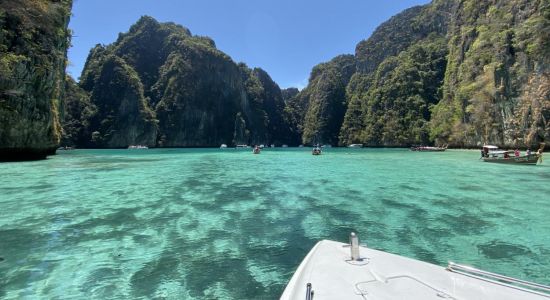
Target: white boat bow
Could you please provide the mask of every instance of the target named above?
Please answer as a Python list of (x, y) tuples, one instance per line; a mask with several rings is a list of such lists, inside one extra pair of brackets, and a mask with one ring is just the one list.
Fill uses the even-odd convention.
[(361, 246), (354, 249), (360, 258), (352, 261), (350, 251), (352, 247), (348, 244), (324, 240), (316, 244), (300, 265), (281, 296), (281, 300), (300, 299), (312, 299), (317, 300), (334, 299), (393, 300), (440, 300), (444, 299), (467, 300), (529, 300), (550, 299), (550, 287), (519, 280), (451, 263), (447, 269), (440, 266)]

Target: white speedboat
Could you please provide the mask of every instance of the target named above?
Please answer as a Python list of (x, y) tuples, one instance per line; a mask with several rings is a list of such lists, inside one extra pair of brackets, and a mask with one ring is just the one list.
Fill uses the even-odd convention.
[(348, 145), (348, 148), (362, 148), (363, 146), (363, 144), (352, 144)]
[(227, 148), (227, 145), (225, 144), (221, 144), (220, 148), (223, 149)]
[(357, 237), (352, 233), (349, 244), (326, 240), (317, 243), (304, 259), (289, 282), (281, 297), (282, 300), (299, 299), (312, 299), (316, 300), (337, 299), (380, 300), (479, 300), (550, 300), (550, 287), (476, 269), (471, 267), (450, 263), (447, 268), (369, 248), (359, 245)]

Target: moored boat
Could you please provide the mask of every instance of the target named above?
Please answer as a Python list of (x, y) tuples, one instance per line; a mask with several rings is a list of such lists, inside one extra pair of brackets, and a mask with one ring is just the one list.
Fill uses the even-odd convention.
[(363, 146), (363, 144), (352, 144), (348, 145), (348, 148), (362, 148)]
[(221, 144), (220, 148), (223, 149), (227, 148), (227, 145), (225, 144)]
[(542, 163), (543, 152), (545, 144), (543, 142), (540, 147), (536, 153), (531, 153), (529, 149), (523, 156), (518, 150), (513, 151), (511, 150), (499, 150), (497, 146), (491, 145), (485, 145), (481, 151), (482, 155), (481, 159), (485, 162), (499, 163), (504, 164), (516, 164), (535, 165), (540, 162)]
[(320, 155), (322, 154), (322, 150), (321, 147), (317, 146), (314, 146), (313, 150), (312, 148), (312, 155)]
[(74, 150), (74, 148), (69, 146), (63, 146), (61, 147), (60, 147), (56, 150)]
[(420, 300), (462, 299), (471, 300), (476, 299), (513, 300), (541, 300), (550, 298), (550, 287), (489, 272), (450, 262), (447, 268), (401, 256), (369, 248), (365, 246), (359, 246), (358, 238), (352, 233), (349, 244), (325, 240), (318, 242), (304, 259), (289, 282), (280, 299), (284, 300), (297, 299), (312, 299), (319, 300), (330, 299), (393, 300), (397, 299)]
[(255, 146), (253, 150), (253, 154), (260, 154), (261, 152), (261, 148), (259, 146)]
[(442, 152), (446, 150), (447, 149), (447, 145), (441, 147), (423, 146), (414, 146), (410, 148), (411, 151), (430, 152)]
[(149, 149), (148, 146), (142, 145), (131, 145), (127, 148), (130, 149)]

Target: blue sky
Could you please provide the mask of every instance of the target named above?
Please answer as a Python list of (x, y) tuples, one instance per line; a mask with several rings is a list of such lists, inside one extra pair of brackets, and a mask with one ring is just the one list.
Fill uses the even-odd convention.
[(124, 32), (143, 15), (149, 15), (162, 22), (171, 21), (189, 28), (193, 34), (209, 36), (215, 41), (218, 48), (228, 54), (237, 62), (244, 62), (251, 67), (259, 67), (267, 71), (276, 82), (283, 88), (295, 86), (301, 88), (306, 85), (312, 67), (319, 63), (327, 61), (339, 54), (353, 54), (357, 43), (369, 37), (374, 29), (381, 23), (406, 8), (430, 2), (426, 0), (342, 0), (336, 1), (318, 0), (132, 0), (74, 0), (73, 15), (69, 26), (73, 31), (72, 47), (69, 51), (69, 64), (68, 71), (75, 78), (79, 77), (89, 51), (96, 44), (108, 44), (115, 41), (119, 32)]

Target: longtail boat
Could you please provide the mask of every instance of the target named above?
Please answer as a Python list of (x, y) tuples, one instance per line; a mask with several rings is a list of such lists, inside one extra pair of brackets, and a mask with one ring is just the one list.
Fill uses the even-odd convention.
[(431, 152), (442, 152), (446, 150), (447, 149), (447, 145), (440, 147), (422, 146), (414, 146), (409, 149), (412, 151)]
[(260, 154), (261, 150), (262, 149), (258, 146), (255, 146), (253, 150), (253, 154)]
[(321, 147), (317, 146), (315, 146), (312, 150), (312, 155), (321, 155), (322, 153)]
[(542, 163), (543, 152), (545, 144), (542, 142), (540, 147), (536, 153), (531, 153), (528, 151), (525, 155), (520, 155), (519, 151), (503, 150), (499, 150), (498, 147), (490, 145), (485, 145), (482, 150), (482, 155), (481, 159), (486, 162), (498, 163), (507, 164), (522, 164), (535, 165), (540, 162)]

